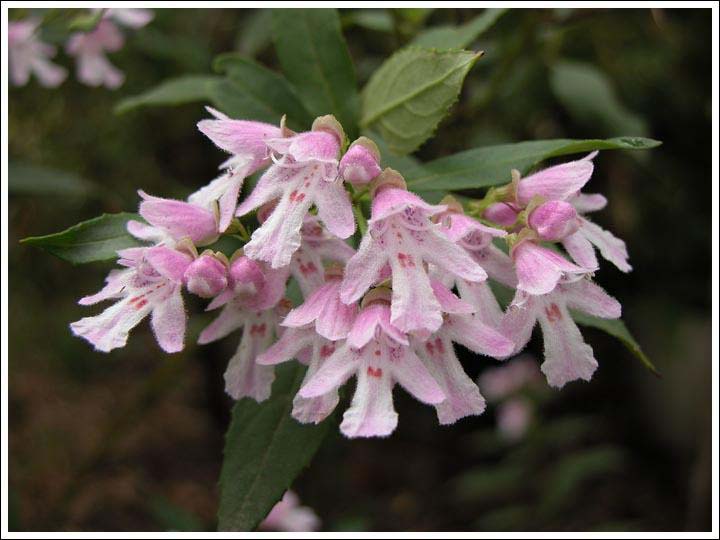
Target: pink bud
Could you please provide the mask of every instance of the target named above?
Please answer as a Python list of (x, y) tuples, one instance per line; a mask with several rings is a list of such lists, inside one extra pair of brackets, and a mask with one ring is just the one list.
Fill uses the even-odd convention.
[(578, 230), (579, 222), (576, 210), (571, 204), (561, 201), (548, 201), (535, 208), (531, 213), (528, 219), (528, 225), (539, 234), (540, 239), (547, 241), (558, 241), (572, 234)]
[(517, 218), (518, 212), (514, 207), (514, 206), (508, 203), (494, 203), (487, 208), (484, 212), (483, 217), (501, 226), (510, 226), (514, 224)]
[(226, 288), (228, 282), (227, 277), (227, 268), (225, 264), (216, 258), (212, 253), (203, 254), (190, 264), (184, 274), (184, 280), (188, 291), (203, 298), (210, 298), (216, 296)]
[(260, 264), (253, 260), (245, 256), (240, 256), (231, 263), (230, 270), (230, 277), (231, 285), (237, 293), (244, 291), (250, 294), (254, 294), (260, 291), (263, 287), (266, 280)]
[(373, 142), (369, 139), (362, 137), (353, 143), (340, 161), (339, 170), (341, 177), (345, 180), (354, 184), (365, 184), (371, 181), (380, 174), (381, 170), (379, 163), (379, 152)]

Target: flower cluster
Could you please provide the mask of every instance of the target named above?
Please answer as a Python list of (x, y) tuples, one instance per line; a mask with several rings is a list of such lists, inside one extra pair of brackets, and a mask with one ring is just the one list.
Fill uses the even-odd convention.
[[(71, 323), (72, 331), (105, 352), (125, 345), (130, 330), (149, 314), (158, 343), (168, 353), (183, 349), (186, 323), (183, 291), (208, 300), (207, 310), (219, 310), (216, 319), (200, 333), (199, 344), (209, 343), (242, 329), (240, 343), (225, 373), (226, 391), (234, 398), (262, 401), (270, 397), (275, 364), (294, 360), (307, 365), (306, 375), (293, 401), (292, 417), (303, 423), (317, 423), (328, 417), (340, 401), (339, 389), (352, 377), (356, 378), (355, 392), (339, 429), (348, 437), (388, 436), (399, 421), (392, 402), (395, 384), (436, 409), (440, 424), (451, 424), (466, 416), (482, 414), (486, 405), (477, 385), (465, 372), (455, 353), (455, 342), (481, 355), (503, 360), (523, 350), (538, 320), (545, 340), (545, 358), (541, 368), (551, 386), (560, 387), (574, 379), (590, 379), (597, 366), (592, 350), (584, 341), (570, 313), (570, 308), (607, 319), (620, 317), (620, 304), (590, 279), (598, 266), (593, 247), (622, 270), (630, 270), (624, 243), (588, 220), (584, 215), (605, 206), (605, 198), (580, 192), (592, 175), (594, 154), (522, 177), (514, 170), (510, 184), (490, 190), (485, 198), (468, 205), (468, 215), (452, 197), (432, 205), (410, 191), (400, 173), (380, 166), (381, 155), (373, 142), (363, 136), (348, 147), (343, 127), (331, 115), (316, 119), (310, 131), (295, 133), (283, 125), (231, 119), (209, 108), (213, 118), (199, 121), (199, 130), (230, 155), (218, 177), (183, 201), (160, 198), (141, 192), (139, 212), (145, 222), (129, 221), (127, 231), (148, 245), (118, 251), (120, 269), (111, 272), (102, 291), (79, 300), (82, 305), (112, 299), (116, 302), (100, 314)], [(218, 237), (242, 232), (246, 244), (229, 257), (212, 248)], [(513, 301), (503, 310), (487, 279), (515, 290)], [(304, 301), (294, 306), (286, 297), (289, 280), (297, 281)], [(247, 196), (239, 196), (248, 177), (263, 171)], [(356, 251), (348, 241), (353, 235), (360, 236)], [(363, 235), (356, 234), (356, 216), (361, 220)], [(369, 206), (368, 220), (363, 215), (363, 202)], [(246, 232), (251, 223), (258, 223), (251, 235)]]
[[(123, 47), (125, 39), (118, 25), (133, 29), (145, 26), (152, 20), (153, 14), (151, 10), (131, 8), (132, 9), (106, 9), (97, 15), (101, 18), (90, 32), (75, 32), (68, 37), (65, 47), (67, 54), (75, 58), (77, 78), (81, 83), (94, 87), (101, 86), (111, 89), (117, 88), (124, 83), (124, 74), (107, 60), (106, 53), (118, 52)], [(8, 26), (8, 47), (10, 67), (10, 80), (14, 86), (24, 86), (33, 74), (41, 85), (47, 87), (58, 87), (67, 77), (66, 69), (49, 61), (56, 55), (56, 47), (41, 40), (39, 34), (40, 21), (34, 17), (25, 20), (11, 21)]]

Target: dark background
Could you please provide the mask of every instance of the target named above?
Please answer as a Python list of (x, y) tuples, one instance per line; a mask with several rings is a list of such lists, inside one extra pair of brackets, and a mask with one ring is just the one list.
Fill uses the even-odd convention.
[[(596, 330), (582, 330), (601, 365), (591, 383), (576, 382), (559, 391), (533, 392), (536, 420), (526, 438), (512, 445), (496, 437), (493, 406), (485, 415), (439, 428), (433, 410), (396, 391), (400, 425), (390, 439), (349, 441), (334, 433), (294, 486), (303, 501), (318, 512), (327, 530), (710, 530), (711, 453), (710, 193), (711, 171), (711, 10), (511, 10), (476, 43), (487, 54), (469, 74), (460, 102), (419, 154), (425, 160), (475, 146), (532, 139), (645, 135), (664, 141), (658, 149), (639, 153), (601, 152), (588, 190), (605, 193), (611, 204), (593, 219), (626, 240), (635, 271), (625, 276), (607, 262), (595, 279), (623, 303), (625, 321), (663, 376), (656, 379), (619, 343)], [(223, 437), (232, 403), (223, 395), (222, 374), (239, 336), (203, 348), (191, 343), (208, 318), (192, 317), (189, 345), (182, 354), (167, 356), (158, 349), (146, 324), (134, 331), (127, 347), (104, 356), (69, 334), (68, 323), (93, 312), (76, 304), (77, 298), (99, 289), (110, 265), (74, 266), (17, 242), (25, 236), (54, 232), (100, 213), (135, 209), (138, 187), (158, 195), (184, 197), (213, 178), (222, 156), (194, 127), (206, 115), (201, 104), (143, 110), (115, 117), (112, 106), (172, 75), (209, 72), (214, 54), (238, 49), (276, 68), (265, 13), (239, 10), (161, 10), (149, 27), (130, 34), (126, 48), (109, 58), (128, 75), (124, 87), (114, 92), (81, 86), (72, 77), (57, 89), (43, 89), (35, 83), (9, 92), (10, 160), (67, 171), (87, 181), (84, 195), (64, 195), (10, 178), (10, 229), (10, 501), (12, 530), (188, 530), (214, 527)], [(360, 83), (392, 52), (425, 26), (469, 21), (479, 10), (445, 9), (372, 13), (340, 10)], [(557, 78), (565, 61), (579, 62), (597, 73), (612, 92)], [(462, 355), (469, 374), (475, 375), (494, 361)], [(528, 351), (541, 358), (543, 346), (537, 334)], [(62, 53), (56, 61), (71, 69), (70, 60)]]

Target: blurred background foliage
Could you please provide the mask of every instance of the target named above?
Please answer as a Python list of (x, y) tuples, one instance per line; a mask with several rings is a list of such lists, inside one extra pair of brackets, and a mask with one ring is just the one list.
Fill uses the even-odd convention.
[[(589, 191), (606, 193), (611, 204), (596, 220), (627, 241), (635, 271), (626, 276), (605, 264), (597, 280), (624, 304), (624, 318), (664, 377), (655, 379), (620, 344), (598, 331), (583, 329), (601, 365), (593, 381), (531, 396), (537, 412), (526, 436), (511, 443), (497, 434), (493, 404), (482, 417), (464, 420), (452, 427), (438, 427), (432, 408), (419, 406), (398, 391), (399, 428), (390, 439), (348, 441), (333, 433), (295, 487), (305, 504), (314, 507), (328, 530), (709, 530), (711, 457), (710, 338), (711, 10), (526, 9), (508, 11), (470, 47), (486, 53), (468, 75), (459, 104), (417, 155), (426, 160), (476, 146), (533, 139), (645, 135), (665, 142), (661, 148), (639, 153), (601, 152)], [(191, 344), (207, 318), (202, 314), (191, 319), (189, 348), (175, 356), (162, 355), (145, 325), (135, 331), (126, 348), (102, 356), (69, 334), (68, 323), (86, 314), (75, 300), (99, 288), (109, 264), (75, 267), (17, 242), (22, 237), (53, 232), (105, 212), (133, 210), (140, 187), (151, 193), (182, 197), (214, 177), (221, 155), (194, 127), (206, 115), (201, 104), (139, 110), (115, 117), (112, 109), (122, 98), (140, 93), (171, 76), (209, 73), (213, 56), (234, 50), (276, 68), (268, 10), (163, 10), (148, 27), (132, 33), (125, 48), (110, 58), (128, 77), (119, 91), (87, 88), (70, 77), (59, 89), (49, 90), (34, 84), (9, 90), (10, 198), (10, 530), (197, 530), (214, 528), (222, 445), (231, 403), (223, 393), (222, 372), (236, 345), (235, 338), (201, 348)], [(341, 10), (343, 27), (361, 86), (386, 57), (430, 28), (467, 24), (482, 12), (471, 9)], [(460, 353), (468, 372), (475, 377), (493, 362)], [(529, 350), (541, 356), (541, 342), (536, 335)], [(61, 53), (57, 61), (71, 68), (68, 58)]]

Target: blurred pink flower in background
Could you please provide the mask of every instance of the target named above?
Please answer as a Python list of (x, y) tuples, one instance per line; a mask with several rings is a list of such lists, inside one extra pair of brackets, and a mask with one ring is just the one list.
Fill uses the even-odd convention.
[(318, 531), (321, 521), (315, 513), (310, 507), (300, 506), (300, 501), (298, 496), (292, 491), (287, 491), (282, 498), (273, 508), (264, 521), (260, 524), (259, 529), (263, 531), (306, 532)]
[(67, 72), (64, 68), (49, 61), (56, 53), (56, 47), (40, 41), (37, 32), (39, 21), (32, 19), (8, 23), (8, 54), (10, 66), (10, 82), (16, 86), (24, 86), (29, 80), (31, 74), (35, 76), (41, 85), (47, 87), (55, 87), (61, 84), (67, 76)]

